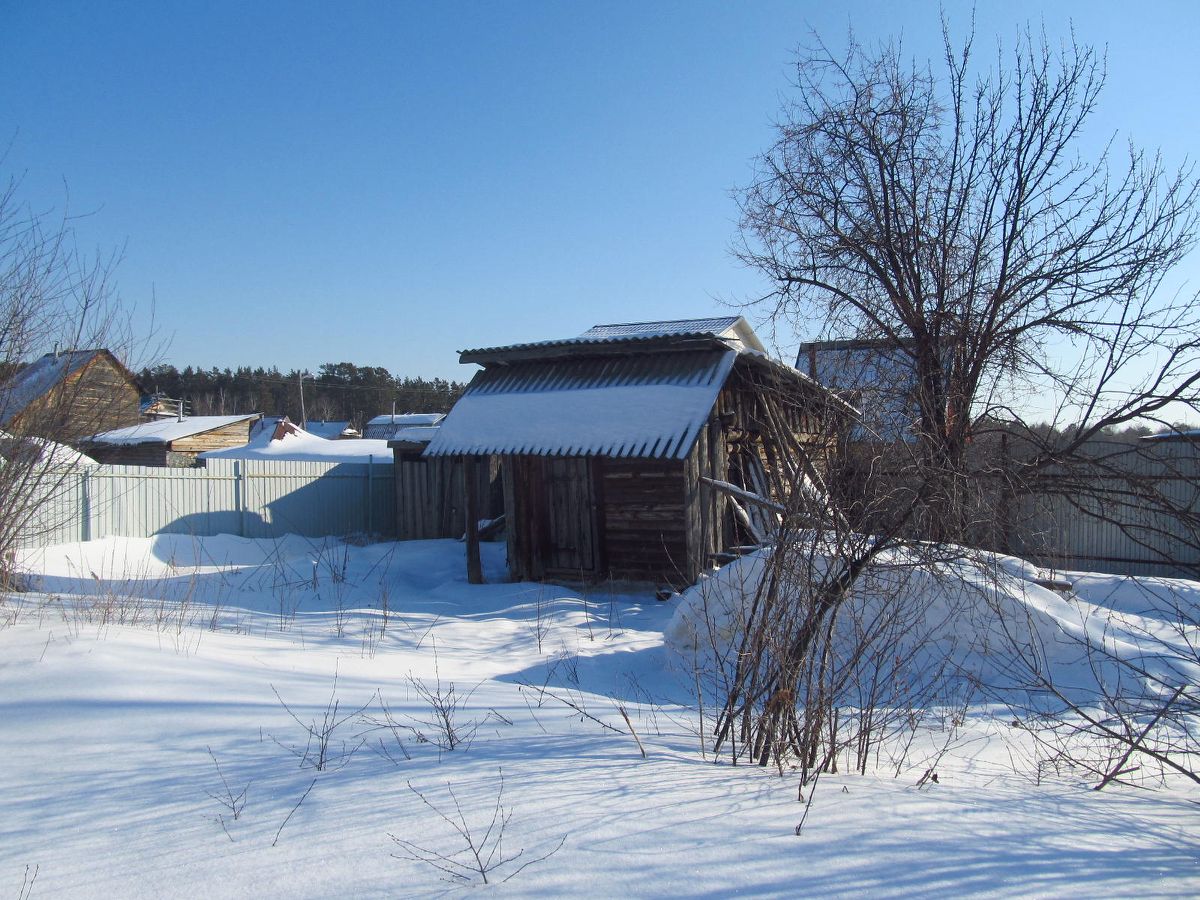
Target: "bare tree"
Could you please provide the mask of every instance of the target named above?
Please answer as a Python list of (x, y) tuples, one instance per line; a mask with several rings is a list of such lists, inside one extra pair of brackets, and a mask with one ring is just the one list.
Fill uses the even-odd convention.
[[(109, 398), (76, 364), (82, 357), (67, 351), (104, 348), (124, 356), (132, 350), (132, 330), (110, 281), (118, 256), (85, 257), (76, 247), (70, 217), (37, 212), (21, 200), (18, 181), (11, 179), (0, 190), (0, 420), (4, 427), (0, 442), (0, 582), (9, 582), (13, 550), (40, 528), (52, 527), (44, 513), (73, 479), (81, 457), (67, 446), (79, 437), (122, 424), (134, 424), (137, 419), (137, 393), (127, 383), (125, 396)], [(37, 355), (45, 353), (35, 390), (22, 378)]]
[[(1104, 84), (1104, 59), (1072, 42), (1058, 49), (1027, 34), (989, 69), (977, 68), (971, 39), (956, 48), (945, 26), (942, 64), (907, 64), (897, 43), (867, 50), (852, 41), (840, 56), (821, 43), (797, 62), (795, 98), (784, 107), (776, 143), (760, 158), (758, 176), (741, 194), (742, 259), (768, 276), (772, 288), (756, 305), (777, 326), (816, 327), (822, 335), (877, 340), (909, 371), (902, 398), (912, 415), (905, 435), (863, 434), (831, 462), (827, 491), (840, 511), (824, 514), (796, 480), (782, 498), (785, 511), (770, 561), (741, 612), (744, 628), (715, 724), (717, 750), (739, 739), (761, 765), (791, 752), (819, 768), (838, 746), (820, 717), (837, 688), (839, 618), (862, 596), (867, 581), (891, 570), (946, 567), (965, 552), (958, 542), (982, 543), (1004, 503), (1054, 485), (1093, 491), (1097, 473), (1122, 480), (1123, 491), (1174, 516), (1188, 513), (1118, 467), (1098, 468), (1095, 440), (1117, 427), (1195, 412), (1200, 395), (1200, 303), (1159, 289), (1196, 240), (1198, 187), (1190, 169), (1169, 172), (1158, 156), (1106, 146), (1090, 161), (1078, 153)], [(871, 659), (880, 642), (916, 632), (894, 617), (872, 638), (851, 642), (848, 660)], [(1055, 427), (1035, 428), (1023, 401), (1032, 390), (1053, 397)], [(1079, 507), (1102, 517), (1106, 506), (1083, 498)]]

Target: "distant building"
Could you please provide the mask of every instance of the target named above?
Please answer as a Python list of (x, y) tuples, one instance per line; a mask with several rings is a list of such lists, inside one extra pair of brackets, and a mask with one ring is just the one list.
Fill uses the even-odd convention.
[(188, 467), (196, 465), (198, 455), (205, 451), (245, 445), (249, 440), (251, 426), (261, 416), (255, 413), (235, 416), (198, 416), (169, 419), (165, 418), (95, 434), (80, 442), (81, 449), (100, 463), (174, 467)]
[(917, 377), (911, 353), (911, 342), (852, 339), (801, 343), (795, 367), (831, 390), (841, 394), (859, 410), (860, 416), (850, 430), (850, 440), (861, 443), (913, 442), (916, 438), (916, 427), (920, 420)]
[(445, 418), (445, 413), (406, 413), (402, 414), (381, 415), (373, 418), (366, 424), (363, 433), (363, 438), (390, 440), (401, 428), (424, 427), (430, 427), (435, 426)]
[(330, 440), (338, 440), (357, 439), (363, 436), (353, 428), (349, 420), (337, 421), (329, 421), (308, 419), (303, 425), (304, 431), (311, 435)]
[(338, 463), (373, 463), (379, 465), (390, 465), (393, 461), (387, 442), (380, 440), (346, 440), (324, 438), (294, 424), (285, 416), (276, 421), (273, 430), (256, 430), (248, 443), (225, 449), (207, 451), (199, 455), (201, 460), (228, 459)]

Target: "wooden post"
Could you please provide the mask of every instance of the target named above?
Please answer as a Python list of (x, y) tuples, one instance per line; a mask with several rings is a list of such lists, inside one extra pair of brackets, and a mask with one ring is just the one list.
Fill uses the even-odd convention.
[(468, 582), (472, 584), (484, 584), (480, 554), (478, 520), (477, 471), (477, 461), (475, 456), (464, 456), (463, 461), (463, 475), (465, 488), (467, 564)]

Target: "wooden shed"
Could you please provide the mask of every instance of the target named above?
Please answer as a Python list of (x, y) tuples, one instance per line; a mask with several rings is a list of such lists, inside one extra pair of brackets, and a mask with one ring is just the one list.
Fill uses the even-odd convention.
[(513, 579), (589, 581), (619, 579), (685, 586), (736, 547), (763, 537), (738, 490), (767, 499), (796, 474), (821, 468), (826, 450), (829, 417), (853, 412), (846, 404), (803, 373), (768, 358), (752, 329), (741, 317), (597, 326), (573, 339), (463, 351), (460, 361), (483, 366), (423, 452), (425, 459), (461, 458), (467, 466), (483, 457), (498, 461), (502, 471), (509, 571)]
[(65, 443), (102, 431), (138, 423), (141, 392), (134, 375), (106, 348), (49, 352), (17, 371), (0, 389), (0, 428), (13, 435), (42, 437)]
[(241, 446), (249, 441), (251, 425), (261, 416), (257, 413), (231, 416), (198, 416), (156, 420), (93, 435), (80, 443), (81, 448), (100, 463), (172, 467), (190, 467), (198, 464), (197, 457), (201, 452)]

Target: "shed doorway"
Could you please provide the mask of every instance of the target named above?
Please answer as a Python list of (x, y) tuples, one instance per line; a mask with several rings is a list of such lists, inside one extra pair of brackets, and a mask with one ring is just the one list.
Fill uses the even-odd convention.
[(585, 578), (596, 574), (600, 563), (597, 521), (598, 506), (592, 465), (588, 458), (574, 457), (550, 457), (541, 459), (540, 498), (547, 527), (544, 533), (546, 572), (549, 576)]

